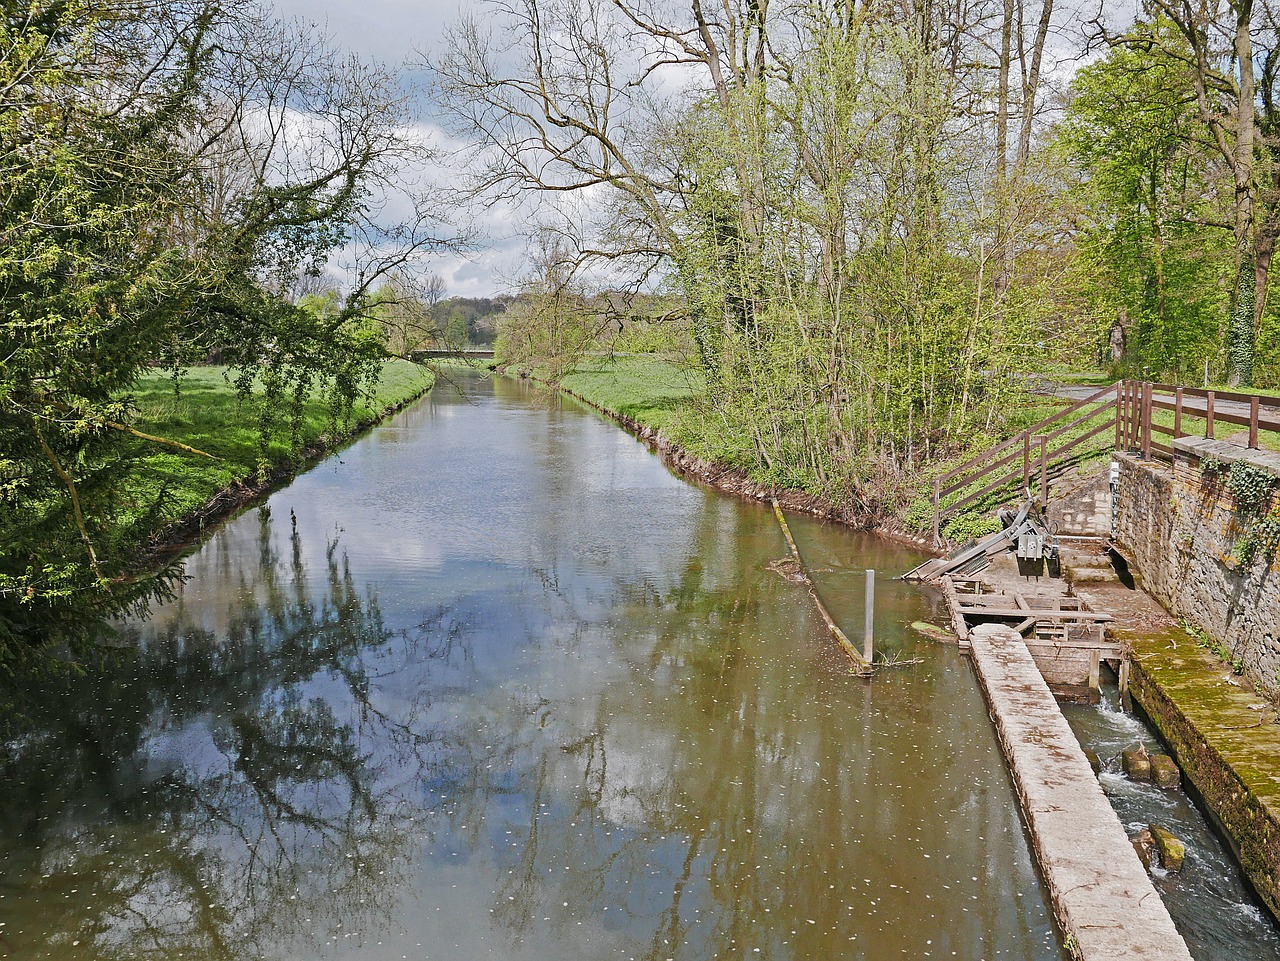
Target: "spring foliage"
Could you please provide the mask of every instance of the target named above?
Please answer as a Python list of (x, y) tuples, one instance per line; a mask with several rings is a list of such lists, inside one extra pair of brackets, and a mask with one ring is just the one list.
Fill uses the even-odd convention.
[(359, 295), (332, 312), (301, 309), (275, 293), (282, 279), (316, 267), (359, 232), (368, 191), (412, 147), (401, 139), (402, 101), (391, 76), (338, 56), (305, 31), (275, 23), (251, 6), (214, 0), (31, 0), (6, 5), (0, 24), (0, 499), (0, 668), (55, 643), (88, 644), (103, 619), (166, 590), (169, 579), (140, 576), (119, 519), (146, 509), (123, 500), (121, 481), (144, 439), (136, 429), (129, 391), (141, 371), (156, 363), (172, 368), (179, 388), (182, 365), (213, 358), (234, 366), (237, 389), (267, 436), (300, 423), (303, 399), (319, 391), (338, 415), (378, 374), (384, 354), (380, 330), (360, 318)]

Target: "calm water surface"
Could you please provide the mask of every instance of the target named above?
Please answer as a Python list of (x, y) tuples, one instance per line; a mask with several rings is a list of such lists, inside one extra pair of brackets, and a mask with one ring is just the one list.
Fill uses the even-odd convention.
[(916, 639), (906, 625), (930, 612), (917, 590), (888, 579), (917, 562), (911, 553), (798, 518), (792, 527), (838, 619), (860, 625), (863, 568), (880, 569), (879, 646), (919, 663), (885, 671), (870, 684), (849, 676), (801, 590), (766, 567), (787, 551), (770, 511), (680, 483), (630, 437), (568, 402), (531, 399), (522, 384), (463, 377), (461, 394), (445, 387), (220, 531), (192, 558), (183, 595), (128, 628), (139, 648), (112, 670), (37, 697), (30, 725), (0, 751), (0, 957), (75, 959), (914, 959), (1061, 959), (997, 743), (969, 667), (954, 650)]

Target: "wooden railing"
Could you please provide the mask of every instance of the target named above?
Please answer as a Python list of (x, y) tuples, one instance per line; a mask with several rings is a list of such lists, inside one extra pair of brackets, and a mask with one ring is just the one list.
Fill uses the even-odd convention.
[[(1048, 500), (1049, 466), (1105, 431), (1114, 429), (1114, 449), (1172, 460), (1174, 438), (1199, 435), (1212, 439), (1222, 424), (1248, 428), (1247, 447), (1257, 449), (1260, 431), (1280, 432), (1280, 397), (1184, 387), (1126, 380), (1107, 386), (934, 479), (932, 495), (934, 543), (941, 543), (940, 528), (945, 520), (987, 496), (1020, 480), (1022, 488), (1031, 489), (1033, 475), (1038, 474), (1041, 501)], [(944, 507), (943, 499), (985, 480), (980, 488)], [(1068, 434), (1098, 419), (1083, 433), (1064, 440)], [(1188, 430), (1188, 421), (1202, 421), (1197, 431)], [(1172, 412), (1171, 418), (1155, 416), (1158, 411)]]
[[(934, 480), (932, 494), (934, 542), (939, 544), (941, 525), (944, 520), (992, 493), (1020, 479), (1024, 488), (1031, 488), (1033, 472), (1037, 473), (1042, 501), (1048, 498), (1048, 466), (1105, 431), (1114, 430), (1119, 438), (1117, 409), (1124, 382), (1118, 382), (1104, 388), (1011, 437)], [(988, 478), (988, 483), (953, 503), (943, 506), (942, 499)], [(1069, 433), (1098, 419), (1102, 419), (1080, 435), (1068, 438)]]
[[(1247, 447), (1257, 449), (1259, 431), (1280, 431), (1280, 397), (1174, 386), (1144, 382), (1127, 381), (1122, 383), (1118, 406), (1116, 448), (1142, 454), (1146, 457), (1173, 458), (1172, 444), (1153, 439), (1153, 435), (1173, 440), (1181, 437), (1198, 436), (1214, 439), (1219, 426), (1225, 424), (1248, 428)], [(1172, 425), (1156, 422), (1155, 411), (1172, 411)], [(1187, 419), (1204, 421), (1201, 429), (1193, 432), (1186, 429)]]

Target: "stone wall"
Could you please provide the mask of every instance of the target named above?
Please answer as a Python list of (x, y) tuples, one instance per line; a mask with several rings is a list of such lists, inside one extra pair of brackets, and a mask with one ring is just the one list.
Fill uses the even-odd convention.
[(1221, 643), (1256, 686), (1273, 700), (1280, 698), (1280, 579), (1279, 562), (1260, 549), (1251, 562), (1241, 563), (1234, 554), (1244, 534), (1235, 500), (1223, 478), (1205, 477), (1200, 468), (1201, 459), (1212, 458), (1229, 464), (1242, 459), (1280, 477), (1280, 456), (1217, 441), (1183, 437), (1175, 442), (1176, 456), (1173, 467), (1123, 454), (1114, 455), (1120, 466), (1116, 527), (1112, 537), (1143, 586), (1174, 615), (1183, 618)]

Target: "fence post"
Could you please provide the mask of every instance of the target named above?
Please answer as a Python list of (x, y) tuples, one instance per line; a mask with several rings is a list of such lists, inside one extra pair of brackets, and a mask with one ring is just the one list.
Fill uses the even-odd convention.
[(1123, 416), (1123, 431), (1121, 441), (1121, 449), (1127, 451), (1131, 448), (1132, 403), (1131, 399), (1132, 389), (1132, 381), (1126, 380), (1123, 387), (1121, 409)]
[(1151, 431), (1153, 387), (1152, 382), (1145, 382), (1143, 386), (1142, 409), (1142, 441), (1141, 439), (1143, 457), (1149, 460), (1151, 453)]
[(1115, 442), (1114, 446), (1117, 451), (1122, 450), (1123, 405), (1122, 407), (1123, 387), (1123, 380), (1116, 384), (1114, 405), (1115, 425)]
[(1131, 451), (1138, 452), (1140, 447), (1141, 427), (1141, 399), (1142, 393), (1141, 382), (1132, 382), (1131, 387), (1131, 410), (1129, 447)]
[(1214, 408), (1215, 392), (1211, 390), (1207, 392), (1206, 403), (1206, 439), (1214, 439)]
[(874, 608), (875, 604), (875, 569), (866, 569), (865, 608), (863, 655), (864, 659), (869, 666), (873, 661)]
[(1041, 499), (1043, 504), (1047, 507), (1048, 501), (1047, 458), (1047, 446), (1048, 440), (1046, 434), (1039, 437), (1040, 445), (1039, 459), (1040, 477)]
[(1030, 480), (1030, 437), (1029, 432), (1024, 431), (1022, 436), (1023, 442), (1023, 486), (1024, 490), (1029, 488)]
[(1174, 439), (1176, 439), (1182, 436), (1181, 430), (1183, 395), (1183, 391), (1181, 387), (1176, 387), (1175, 392)]
[(1124, 389), (1124, 400), (1123, 405), (1125, 422), (1124, 426), (1123, 449), (1128, 452), (1132, 447), (1133, 403), (1132, 405), (1133, 382), (1126, 379)]
[(932, 493), (933, 507), (933, 542), (936, 547), (940, 542), (940, 482), (936, 475), (933, 481), (933, 489)]
[(1250, 412), (1249, 437), (1249, 449), (1258, 449), (1258, 433), (1259, 411), (1260, 401), (1259, 396), (1255, 394), (1251, 397)]

